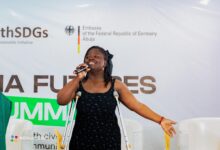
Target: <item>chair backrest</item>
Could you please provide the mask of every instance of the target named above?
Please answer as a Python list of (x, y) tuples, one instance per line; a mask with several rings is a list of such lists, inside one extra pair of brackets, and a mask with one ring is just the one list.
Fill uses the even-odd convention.
[(16, 119), (11, 117), (9, 121), (7, 130), (6, 135), (6, 146), (7, 150), (29, 150), (33, 149), (33, 126), (31, 122), (27, 120), (20, 119)]
[(11, 109), (11, 101), (9, 101), (1, 92), (0, 95), (0, 150), (5, 150), (6, 148), (5, 138), (6, 130), (8, 125), (9, 117), (10, 119)]
[[(131, 145), (131, 150), (143, 150), (143, 128), (140, 123), (134, 120), (126, 119), (124, 119), (124, 124), (125, 122), (126, 129), (128, 136), (129, 142)], [(122, 130), (121, 131), (121, 148), (122, 150), (126, 150), (125, 141), (124, 136)], [(119, 122), (120, 127), (121, 129), (121, 126)]]
[(220, 150), (220, 118), (194, 118), (196, 119), (192, 119), (184, 120), (178, 123), (177, 130), (178, 134), (177, 135), (177, 144), (178, 150)]

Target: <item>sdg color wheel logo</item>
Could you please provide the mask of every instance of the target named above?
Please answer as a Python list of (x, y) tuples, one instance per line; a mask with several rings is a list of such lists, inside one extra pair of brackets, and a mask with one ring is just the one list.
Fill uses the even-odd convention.
[(19, 138), (19, 136), (15, 135), (11, 135), (10, 141), (13, 142), (18, 142)]

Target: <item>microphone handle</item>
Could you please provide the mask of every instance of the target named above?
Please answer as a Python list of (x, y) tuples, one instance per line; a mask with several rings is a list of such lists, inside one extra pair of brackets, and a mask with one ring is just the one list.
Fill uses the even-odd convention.
[(78, 74), (79, 73), (85, 71), (88, 67), (89, 69), (89, 66), (87, 67), (80, 68), (75, 70), (74, 73)]

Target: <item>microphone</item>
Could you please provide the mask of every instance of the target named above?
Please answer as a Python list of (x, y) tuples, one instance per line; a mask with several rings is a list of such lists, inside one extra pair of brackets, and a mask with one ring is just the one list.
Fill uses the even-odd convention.
[(90, 68), (90, 65), (88, 63), (87, 66), (81, 66), (75, 70), (74, 71), (75, 74), (77, 74), (84, 71), (88, 68)]

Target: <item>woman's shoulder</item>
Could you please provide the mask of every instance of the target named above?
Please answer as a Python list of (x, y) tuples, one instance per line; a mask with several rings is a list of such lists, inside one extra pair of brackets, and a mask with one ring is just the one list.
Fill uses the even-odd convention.
[(114, 82), (114, 87), (116, 91), (117, 89), (117, 91), (123, 88), (126, 88), (126, 85), (120, 80), (116, 78), (113, 78)]

